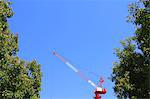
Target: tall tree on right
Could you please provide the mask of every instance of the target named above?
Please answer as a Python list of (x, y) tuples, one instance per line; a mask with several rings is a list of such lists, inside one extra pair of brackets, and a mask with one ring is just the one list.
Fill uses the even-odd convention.
[(117, 48), (116, 51), (116, 56), (118, 57), (118, 61), (114, 63), (113, 71), (111, 77), (112, 82), (114, 82), (115, 83), (114, 90), (118, 98), (123, 99), (129, 98), (132, 99), (150, 99), (150, 0), (141, 0), (139, 1), (134, 3), (130, 5), (129, 6), (129, 14), (128, 21), (134, 24), (136, 28), (136, 30), (133, 37), (129, 38), (124, 41), (121, 41), (121, 43), (123, 47), (122, 49)]

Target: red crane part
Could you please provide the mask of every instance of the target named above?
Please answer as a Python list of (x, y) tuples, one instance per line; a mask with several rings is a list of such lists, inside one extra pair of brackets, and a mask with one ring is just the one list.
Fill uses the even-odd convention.
[(103, 90), (102, 86), (103, 81), (104, 82), (103, 78), (100, 78), (100, 83), (99, 81), (98, 85), (95, 84), (89, 79), (85, 76), (84, 77), (83, 73), (81, 73), (78, 69), (73, 66), (75, 65), (69, 64), (71, 63), (64, 59), (64, 58), (54, 51), (52, 51), (53, 55), (55, 55), (57, 57), (63, 62), (70, 68), (75, 72), (82, 78), (94, 87), (96, 88), (95, 93), (94, 91), (95, 95), (94, 99), (101, 99), (100, 93), (101, 94), (105, 94), (106, 93), (106, 89), (104, 88)]

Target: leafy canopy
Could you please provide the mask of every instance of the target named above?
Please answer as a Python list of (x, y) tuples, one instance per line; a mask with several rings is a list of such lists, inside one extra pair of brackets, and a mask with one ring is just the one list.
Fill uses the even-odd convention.
[(13, 12), (11, 6), (10, 7), (11, 2), (3, 0), (0, 0), (0, 99), (38, 99), (40, 98), (39, 91), (41, 90), (40, 85), (41, 87), (41, 73), (40, 66), (36, 61), (28, 62), (25, 61), (20, 59), (17, 55), (18, 49), (18, 35), (14, 35), (14, 34), (10, 32), (9, 27), (7, 20), (8, 18), (12, 17), (14, 13)]
[(131, 98), (136, 99), (134, 98), (143, 99), (149, 99), (150, 97), (150, 0), (142, 0), (129, 5), (129, 10), (130, 16), (128, 16), (128, 22), (129, 22), (133, 23), (136, 27), (135, 34), (133, 37), (129, 38), (124, 41), (121, 41), (121, 43), (123, 47), (122, 49), (117, 48), (116, 50), (116, 54), (119, 60), (118, 61), (114, 63), (113, 72), (111, 78), (112, 82), (114, 82), (115, 83), (114, 90), (118, 98), (122, 99), (125, 98)]

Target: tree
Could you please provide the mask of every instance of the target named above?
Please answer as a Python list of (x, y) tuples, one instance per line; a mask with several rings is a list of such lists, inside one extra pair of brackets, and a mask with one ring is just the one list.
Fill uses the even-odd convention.
[(136, 30), (133, 37), (129, 38), (124, 41), (121, 41), (121, 43), (123, 47), (122, 49), (117, 48), (116, 51), (116, 56), (118, 57), (118, 61), (114, 63), (113, 72), (111, 76), (111, 80), (115, 83), (114, 90), (118, 98), (123, 99), (123, 98), (144, 99), (150, 99), (150, 0), (142, 0), (129, 5), (129, 13), (130, 13), (128, 21), (132, 23), (136, 26)]
[(18, 35), (16, 35), (10, 32), (8, 24), (7, 19), (13, 16), (14, 13), (13, 12), (11, 6), (10, 7), (11, 2), (4, 0), (0, 0), (0, 99), (40, 99), (39, 92), (41, 90), (40, 85), (41, 87), (41, 73), (40, 66), (35, 60), (31, 62), (27, 62), (23, 60), (22, 60), (17, 56), (18, 48)]

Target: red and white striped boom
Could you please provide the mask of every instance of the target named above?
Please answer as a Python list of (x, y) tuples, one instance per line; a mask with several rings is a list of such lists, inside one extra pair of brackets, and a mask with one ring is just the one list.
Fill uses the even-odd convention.
[(54, 51), (52, 51), (53, 55), (55, 55), (57, 57), (63, 62), (76, 73), (83, 79), (89, 83), (91, 85), (96, 88), (97, 88), (97, 85), (91, 81), (91, 80), (86, 77), (73, 65), (68, 61), (61, 56), (57, 53)]

